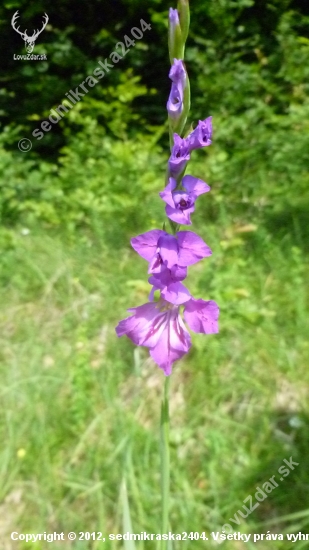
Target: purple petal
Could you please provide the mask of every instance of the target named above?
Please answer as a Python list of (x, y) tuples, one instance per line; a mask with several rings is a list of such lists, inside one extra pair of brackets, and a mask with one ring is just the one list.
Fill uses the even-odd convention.
[(202, 121), (201, 122), (201, 136), (202, 146), (206, 146), (211, 144), (212, 130), (212, 116), (211, 116)]
[(170, 8), (169, 11), (169, 21), (172, 26), (179, 24), (179, 17), (178, 10), (176, 9)]
[(187, 276), (187, 267), (183, 267), (178, 265), (176, 265), (172, 267), (171, 272), (172, 277), (174, 281), (179, 281), (184, 280)]
[(154, 273), (148, 280), (149, 283), (155, 286), (159, 289), (161, 289), (173, 283), (184, 280), (187, 275), (187, 267), (181, 267), (175, 264), (170, 270), (163, 265), (161, 271), (158, 273)]
[(191, 295), (187, 288), (183, 284), (179, 282), (174, 283), (170, 284), (163, 289), (161, 293), (162, 297), (167, 301), (175, 305), (183, 304), (191, 299)]
[(186, 71), (182, 60), (179, 60), (174, 58), (173, 64), (169, 72), (169, 77), (172, 81), (172, 82), (177, 84), (180, 83), (183, 85), (185, 81), (186, 77)]
[(167, 110), (170, 117), (175, 118), (179, 117), (181, 114), (183, 110), (183, 89), (181, 84), (172, 83), (172, 85), (169, 97), (167, 104)]
[(199, 179), (189, 175), (186, 175), (182, 180), (182, 186), (186, 189), (188, 193), (191, 193), (196, 197), (200, 195), (209, 191), (210, 191), (210, 188), (207, 183)]
[(158, 241), (161, 236), (165, 234), (165, 232), (161, 230), (155, 229), (142, 234), (138, 236), (131, 239), (131, 244), (133, 248), (140, 256), (148, 261), (152, 260), (153, 257), (156, 252), (157, 246)]
[(192, 232), (188, 231), (182, 231), (177, 233), (178, 242), (179, 248), (178, 260), (177, 264), (184, 266), (188, 266), (193, 264), (197, 262), (203, 258), (211, 255), (212, 253), (210, 249), (204, 241), (199, 236)]
[(188, 156), (182, 157), (174, 157), (173, 159), (172, 155), (168, 161), (169, 171), (171, 175), (176, 177), (181, 174), (184, 170), (187, 163), (190, 158), (189, 154)]
[(177, 184), (176, 180), (173, 178), (169, 178), (169, 181), (167, 185), (163, 191), (159, 193), (159, 195), (163, 200), (165, 202), (172, 207), (174, 207), (174, 202), (172, 197), (172, 193), (173, 189), (175, 189)]
[(148, 280), (149, 284), (153, 285), (153, 286), (155, 290), (160, 289), (160, 290), (166, 286), (163, 282), (160, 276), (162, 274), (154, 274), (150, 276)]
[(150, 354), (154, 360), (167, 376), (171, 374), (172, 364), (190, 350), (191, 342), (191, 338), (178, 312), (178, 308), (170, 312), (170, 317), (167, 329), (163, 331), (157, 344), (150, 350)]
[(191, 208), (184, 211), (173, 208), (168, 205), (167, 205), (165, 209), (167, 216), (172, 220), (179, 224), (186, 225), (191, 225), (192, 223), (190, 219), (190, 213), (194, 212), (194, 207), (191, 207)]
[(174, 264), (178, 264), (178, 246), (177, 239), (173, 235), (165, 234), (159, 238), (158, 243), (159, 252), (161, 256), (163, 261), (168, 268), (172, 268)]
[(169, 159), (169, 169), (170, 173), (173, 177), (177, 177), (184, 169), (187, 163), (190, 158), (190, 154), (188, 146), (188, 142), (186, 139), (182, 139), (176, 132), (173, 136), (174, 144), (172, 148), (171, 155)]
[(182, 190), (177, 189), (172, 192), (173, 202), (174, 200), (174, 206), (183, 210), (188, 208), (192, 206), (192, 205), (195, 201), (195, 197), (192, 194)]
[(164, 266), (162, 258), (160, 254), (158, 253), (156, 253), (151, 260), (149, 264), (148, 271), (148, 273), (160, 273), (165, 266)]
[(166, 312), (160, 312), (158, 308), (158, 303), (152, 302), (133, 308), (128, 311), (135, 311), (134, 315), (119, 322), (118, 326), (116, 328), (117, 337), (122, 337), (125, 333), (136, 345), (155, 346), (164, 328), (164, 320), (166, 317)]
[(187, 323), (190, 329), (197, 333), (202, 333), (209, 334), (218, 333), (219, 329), (218, 326), (219, 308), (215, 301), (205, 301), (201, 299), (192, 299), (186, 303), (184, 313), (185, 320)]

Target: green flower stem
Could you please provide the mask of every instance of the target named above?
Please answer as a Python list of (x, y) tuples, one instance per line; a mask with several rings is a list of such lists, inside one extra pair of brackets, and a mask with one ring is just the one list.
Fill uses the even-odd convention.
[(169, 219), (170, 227), (173, 235), (177, 235), (176, 234), (180, 227), (180, 225), (173, 221)]
[[(164, 386), (164, 391), (161, 408), (160, 440), (161, 446), (161, 485), (162, 507), (162, 514), (161, 533), (167, 533), (169, 528), (169, 501), (170, 479), (170, 464), (169, 441), (169, 392), (170, 376), (166, 376)], [(166, 550), (167, 546), (167, 541), (161, 541), (161, 549)]]

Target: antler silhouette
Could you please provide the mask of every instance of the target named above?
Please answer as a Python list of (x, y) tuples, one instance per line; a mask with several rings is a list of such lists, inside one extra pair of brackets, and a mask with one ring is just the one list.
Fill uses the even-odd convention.
[(45, 18), (43, 24), (43, 26), (41, 30), (34, 31), (33, 36), (32, 34), (31, 40), (33, 40), (35, 41), (38, 36), (45, 28), (49, 20), (49, 18), (47, 14), (46, 13), (44, 14)]
[(28, 41), (29, 42), (35, 42), (36, 39), (46, 26), (49, 20), (49, 18), (47, 14), (45, 12), (44, 16), (45, 18), (43, 22), (43, 26), (41, 30), (34, 30), (33, 34), (29, 37), (27, 34), (27, 29), (23, 32), (19, 31), (19, 27), (16, 28), (15, 24), (18, 17), (19, 17), (18, 12), (19, 11), (16, 11), (13, 16), (11, 22), (13, 29), (21, 35), (23, 39)]
[(23, 33), (20, 31), (19, 32), (19, 28), (20, 27), (16, 28), (15, 23), (16, 23), (16, 19), (19, 17), (18, 12), (19, 11), (16, 11), (13, 16), (11, 22), (11, 24), (14, 30), (20, 34), (24, 40), (25, 40), (27, 36), (26, 32), (27, 30)]

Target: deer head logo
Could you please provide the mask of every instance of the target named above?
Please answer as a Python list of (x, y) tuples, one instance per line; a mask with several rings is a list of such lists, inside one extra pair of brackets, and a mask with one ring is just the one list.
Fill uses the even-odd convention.
[(35, 45), (35, 41), (39, 35), (44, 29), (46, 26), (48, 22), (49, 18), (45, 12), (43, 20), (43, 25), (41, 30), (34, 30), (33, 34), (29, 37), (27, 34), (27, 29), (23, 32), (19, 31), (19, 27), (16, 28), (15, 24), (18, 17), (19, 17), (18, 12), (19, 11), (16, 11), (13, 16), (11, 22), (12, 26), (15, 31), (19, 33), (25, 42), (25, 45), (27, 53), (32, 53), (33, 50)]

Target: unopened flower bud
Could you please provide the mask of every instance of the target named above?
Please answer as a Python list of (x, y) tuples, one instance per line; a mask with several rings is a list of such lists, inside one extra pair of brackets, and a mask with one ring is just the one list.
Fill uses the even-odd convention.
[(177, 9), (170, 8), (169, 13), (169, 26), (168, 39), (169, 53), (171, 64), (174, 58), (183, 59), (184, 55), (184, 42), (182, 34), (179, 16)]

